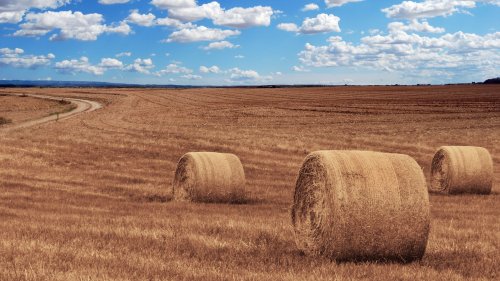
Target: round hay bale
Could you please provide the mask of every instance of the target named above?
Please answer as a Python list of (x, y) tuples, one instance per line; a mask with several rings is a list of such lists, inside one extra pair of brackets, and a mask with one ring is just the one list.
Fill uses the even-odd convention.
[(366, 261), (373, 260), (380, 261), (393, 260), (405, 262), (421, 259), (425, 252), (430, 225), (430, 211), (428, 194), (425, 179), (421, 169), (414, 159), (407, 155), (362, 151), (318, 151), (310, 154), (305, 158), (297, 179), (292, 212), (292, 223), (294, 228), (296, 244), (300, 250), (307, 254), (325, 256), (337, 261)]
[(487, 149), (481, 147), (465, 146), (444, 146), (439, 148), (433, 158), (431, 166), (431, 191), (450, 194), (468, 193), (483, 194), (491, 194), (493, 178), (493, 163), (492, 158)]
[(242, 164), (237, 156), (233, 154), (209, 152), (191, 152), (182, 156), (179, 160), (173, 184), (173, 196), (175, 200), (184, 201), (215, 202), (219, 202), (238, 203), (244, 200), (244, 196), (245, 176)]

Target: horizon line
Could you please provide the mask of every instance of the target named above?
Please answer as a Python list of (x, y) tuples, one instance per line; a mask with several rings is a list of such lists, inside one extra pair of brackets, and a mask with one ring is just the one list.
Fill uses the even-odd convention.
[(395, 84), (351, 84), (347, 83), (343, 84), (253, 84), (231, 85), (202, 85), (180, 84), (160, 84), (109, 82), (103, 81), (83, 81), (61, 80), (29, 80), (11, 79), (0, 80), (0, 87), (6, 88), (11, 87), (35, 87), (39, 86), (50, 87), (117, 87), (144, 88), (152, 87), (161, 88), (282, 88), (305, 87), (328, 87), (351, 86), (435, 86), (458, 85), (494, 84), (500, 83), (500, 77), (496, 77), (480, 82), (475, 82), (437, 83), (427, 83), (405, 84), (393, 83)]

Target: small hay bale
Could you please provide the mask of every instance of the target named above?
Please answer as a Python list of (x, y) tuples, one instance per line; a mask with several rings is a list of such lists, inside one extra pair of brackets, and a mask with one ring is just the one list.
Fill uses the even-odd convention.
[(178, 163), (173, 184), (173, 196), (175, 200), (182, 201), (192, 201), (214, 203), (220, 202), (231, 203), (243, 203), (245, 196), (244, 188), (245, 184), (245, 176), (243, 167), (239, 158), (235, 154), (208, 152), (191, 152), (182, 156)]
[(406, 155), (364, 151), (318, 151), (310, 154), (305, 158), (297, 179), (292, 212), (292, 223), (294, 228), (296, 244), (300, 250), (309, 255), (322, 255), (337, 261), (394, 261), (408, 262), (421, 259), (425, 252), (430, 225), (430, 208), (425, 179), (421, 169), (414, 159)]
[(481, 147), (465, 146), (444, 146), (439, 148), (433, 158), (431, 166), (431, 182), (430, 191), (451, 194), (467, 193), (482, 194), (491, 194), (493, 178), (493, 163), (492, 158), (487, 149)]

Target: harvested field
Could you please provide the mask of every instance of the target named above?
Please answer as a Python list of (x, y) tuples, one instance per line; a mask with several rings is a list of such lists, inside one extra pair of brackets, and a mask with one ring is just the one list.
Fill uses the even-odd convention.
[[(97, 100), (106, 107), (62, 121), (0, 134), (0, 280), (331, 280), (334, 276), (339, 280), (365, 279), (376, 280), (402, 279), (407, 280), (486, 280), (499, 278), (500, 218), (500, 86), (464, 86), (424, 87), (353, 87), (278, 89), (188, 89), (180, 90), (140, 89), (1, 89), (0, 93), (32, 93)], [(431, 226), (426, 253), (421, 261), (409, 264), (345, 263), (337, 264), (325, 258), (314, 258), (302, 255), (295, 245), (290, 213), (297, 174), (304, 158), (310, 152), (320, 150), (366, 150), (408, 154), (421, 165), (428, 180), (432, 158), (437, 148), (444, 145), (469, 145), (485, 147), (492, 155), (494, 167), (492, 195), (430, 196)], [(179, 157), (188, 151), (209, 151), (234, 153), (240, 158), (245, 170), (246, 187), (253, 202), (244, 205), (202, 204), (170, 201), (173, 178)]]
[(3, 117), (12, 121), (12, 123), (17, 123), (58, 113), (64, 112), (71, 110), (72, 106), (70, 102), (47, 100), (31, 97), (18, 97), (0, 94), (0, 117)]

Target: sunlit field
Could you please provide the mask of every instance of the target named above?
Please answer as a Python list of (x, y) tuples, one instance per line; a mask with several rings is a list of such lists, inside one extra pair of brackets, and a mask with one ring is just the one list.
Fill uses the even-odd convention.
[[(170, 89), (0, 89), (0, 114), (15, 123), (67, 110), (69, 105), (34, 98), (3, 96), (2, 93), (25, 93), (77, 98), (101, 102), (103, 108), (64, 120), (11, 131), (0, 130), (0, 280), (471, 280), (497, 280), (500, 276), (500, 86), (474, 85), (453, 86), (385, 87), (337, 87), (264, 89), (250, 88)], [(428, 179), (433, 154), (441, 145), (473, 145), (488, 148), (495, 165), (492, 195), (430, 195), (431, 211), (431, 229), (426, 252), (422, 260), (408, 264), (392, 263), (337, 263), (328, 259), (304, 255), (296, 248), (290, 214), (296, 177), (304, 157), (315, 150), (368, 150), (409, 154), (419, 163)], [(171, 188), (177, 161), (188, 151), (209, 151), (233, 153), (239, 156), (245, 170), (248, 199), (244, 204), (214, 204), (171, 201)]]

